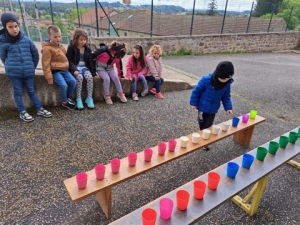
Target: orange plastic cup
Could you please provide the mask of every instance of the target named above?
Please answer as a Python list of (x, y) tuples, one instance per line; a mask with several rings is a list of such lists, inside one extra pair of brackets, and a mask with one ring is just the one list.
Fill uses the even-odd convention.
[(143, 209), (142, 216), (143, 225), (155, 225), (157, 214), (155, 210), (151, 208), (148, 208), (144, 210)]
[(194, 183), (194, 196), (195, 198), (200, 200), (203, 199), (204, 193), (205, 195), (206, 187), (206, 183), (202, 181), (198, 180), (197, 179)]
[(220, 175), (218, 173), (214, 172), (209, 172), (208, 175), (208, 187), (213, 190), (216, 190), (220, 180)]
[(190, 195), (187, 191), (183, 190), (178, 190), (180, 191), (177, 191), (176, 195), (177, 207), (179, 210), (183, 210), (183, 211), (187, 209), (187, 206), (189, 201)]

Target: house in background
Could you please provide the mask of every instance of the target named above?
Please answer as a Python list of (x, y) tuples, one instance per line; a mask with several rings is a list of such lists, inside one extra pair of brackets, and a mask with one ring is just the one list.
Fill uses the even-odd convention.
[[(112, 12), (107, 10), (110, 19), (119, 36), (124, 37), (149, 37), (151, 28), (151, 11), (145, 10), (130, 9), (120, 13), (115, 12), (111, 8)], [(153, 13), (153, 19), (152, 36), (171, 36), (190, 35), (192, 15), (181, 15), (161, 14)], [(192, 35), (213, 34), (220, 34), (222, 29), (222, 24), (223, 16), (194, 15), (194, 20), (193, 24)], [(249, 18), (245, 17), (235, 17), (227, 16), (223, 28), (223, 34), (236, 33), (245, 33), (247, 28)], [(82, 26), (90, 35), (95, 36), (97, 35), (97, 30), (95, 10), (91, 10), (82, 16), (83, 19)], [(100, 9), (98, 9), (98, 14), (99, 36), (117, 36), (114, 31), (108, 20)], [(248, 33), (267, 32), (269, 27), (270, 19), (265, 19), (252, 17), (248, 28)], [(270, 25), (269, 32), (284, 32), (286, 28), (286, 24), (283, 18), (272, 19), (272, 21)]]
[[(95, 26), (96, 22), (96, 13), (95, 8), (93, 8), (88, 11), (80, 16), (80, 27), (87, 31), (87, 32), (89, 35), (90, 36), (97, 36), (97, 26)], [(111, 8), (107, 8), (105, 9), (104, 9), (107, 15), (111, 17), (112, 16), (118, 14), (118, 13), (115, 9)], [(98, 15), (98, 21), (100, 24), (101, 19), (106, 18), (106, 16), (102, 9), (100, 8), (99, 7), (97, 11)], [(79, 27), (78, 17), (73, 21), (72, 21), (76, 28)], [(102, 31), (102, 35), (100, 36), (104, 36), (103, 30)], [(101, 28), (100, 31), (101, 33)]]

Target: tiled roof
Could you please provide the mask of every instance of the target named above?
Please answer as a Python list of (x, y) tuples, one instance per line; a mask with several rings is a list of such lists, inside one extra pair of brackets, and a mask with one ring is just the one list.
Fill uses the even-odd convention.
[[(189, 35), (190, 33), (192, 15), (175, 15), (159, 14), (153, 13), (153, 29), (152, 34), (157, 36), (180, 35)], [(150, 28), (151, 12), (148, 10), (139, 10), (131, 9), (121, 13), (109, 17), (117, 30), (119, 29), (124, 30), (141, 33), (150, 33)], [(195, 15), (194, 18), (193, 30), (192, 35), (208, 34), (220, 34), (222, 25), (223, 16), (211, 16)], [(223, 34), (228, 33), (245, 33), (248, 22), (248, 18), (242, 17), (226, 17), (223, 30)], [(266, 32), (270, 21), (269, 19), (265, 19), (252, 17), (249, 26), (248, 32)], [(278, 31), (283, 29), (284, 21), (283, 19), (273, 19), (269, 31)], [(108, 24), (107, 18), (103, 18), (99, 20), (99, 28), (107, 30)], [(95, 23), (91, 26), (96, 27)]]
[[(95, 8), (91, 8), (93, 9), (90, 9), (85, 13), (80, 16), (80, 23), (83, 25), (90, 25), (95, 23), (96, 21), (96, 13)], [(106, 8), (105, 11), (107, 15), (113, 15), (118, 13), (115, 10), (115, 9), (110, 8)], [(106, 17), (105, 14), (101, 8), (98, 8), (98, 18), (104, 18)], [(73, 22), (74, 24), (78, 24), (78, 18), (76, 18)]]

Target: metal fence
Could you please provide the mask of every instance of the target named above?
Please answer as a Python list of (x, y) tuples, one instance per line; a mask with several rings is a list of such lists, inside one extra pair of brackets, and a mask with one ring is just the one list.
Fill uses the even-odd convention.
[[(238, 0), (153, 0), (125, 0), (121, 3), (114, 0), (107, 0), (104, 2), (97, 0), (93, 3), (86, 3), (78, 1), (71, 3), (65, 3), (66, 7), (50, 0), (48, 4), (37, 1), (21, 3), (20, 0), (17, 2), (11, 2), (15, 10), (22, 15), (22, 28), (30, 38), (36, 41), (47, 38), (46, 30), (46, 26), (42, 27), (45, 19), (45, 12), (50, 12), (50, 19), (48, 15), (48, 21), (61, 26), (63, 38), (63, 43), (68, 43), (72, 32), (72, 28), (81, 27), (88, 31), (91, 36), (121, 36), (134, 37), (195, 35), (208, 34), (246, 33), (269, 32), (281, 32), (298, 29), (300, 14), (300, 5), (292, 5), (289, 6), (284, 3), (279, 4), (266, 1)], [(62, 23), (63, 18), (70, 13), (73, 8), (76, 12), (76, 18)], [(9, 10), (9, 4), (4, 1), (0, 5), (5, 10)], [(81, 13), (81, 7), (90, 9), (85, 13)], [(39, 16), (36, 17), (37, 11)]]

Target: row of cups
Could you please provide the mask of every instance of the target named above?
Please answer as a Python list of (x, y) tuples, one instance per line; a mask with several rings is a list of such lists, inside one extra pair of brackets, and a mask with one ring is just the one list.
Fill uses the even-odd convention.
[[(79, 189), (83, 189), (86, 188), (88, 178), (88, 174), (86, 172), (82, 172), (78, 174), (77, 173), (76, 178), (77, 184)], [(217, 135), (221, 127), (218, 125), (212, 125), (212, 131), (208, 130), (209, 129), (204, 129), (202, 133), (202, 139), (209, 139), (211, 133)], [(97, 180), (103, 180), (105, 175), (105, 165), (101, 164), (94, 167), (95, 173)], [(112, 173), (114, 174), (118, 173), (121, 165), (121, 159), (115, 158), (110, 161), (111, 169)], [(239, 124), (239, 118), (234, 117), (231, 122), (229, 121), (222, 123), (222, 130), (227, 131), (231, 125), (235, 127)], [(129, 166), (135, 166), (137, 159), (137, 153), (133, 152), (128, 154), (128, 162)], [(249, 117), (254, 119), (257, 113), (258, 112), (254, 110), (250, 110), (250, 114), (244, 114), (242, 117), (242, 122), (247, 124)], [(154, 151), (150, 148), (145, 148), (144, 151), (144, 161), (150, 162)], [(163, 142), (158, 144), (158, 155), (164, 155), (167, 148), (167, 144)], [(172, 139), (168, 141), (168, 150), (171, 152), (175, 151), (176, 146), (178, 141)], [(185, 136), (180, 138), (180, 146), (186, 149), (189, 139), (189, 138)], [(192, 143), (197, 144), (200, 140), (200, 133), (192, 133)]]
[[(177, 144), (176, 140), (172, 139), (168, 141), (168, 146), (166, 143), (162, 142), (158, 144), (158, 155), (159, 155), (163, 156), (168, 148), (169, 152), (174, 152)], [(88, 174), (85, 172), (81, 172), (76, 175), (76, 179), (77, 183), (79, 189), (83, 189), (87, 187)], [(106, 166), (102, 164), (98, 164), (100, 165), (96, 165), (94, 169), (96, 178), (98, 180), (102, 180), (104, 179)], [(120, 173), (119, 172), (121, 164), (121, 160), (117, 158), (115, 158), (110, 161), (111, 171), (114, 174)], [(137, 158), (138, 154), (134, 152), (130, 152), (127, 157), (128, 159), (128, 165), (132, 167), (136, 166)], [(146, 162), (150, 162), (152, 158), (153, 152), (154, 151), (150, 148), (146, 148), (143, 152), (144, 152), (144, 161)]]
[[(207, 185), (204, 181), (199, 180), (195, 180), (193, 184), (193, 197), (199, 200), (203, 199), (205, 192), (207, 187), (212, 190), (216, 190), (220, 179), (220, 175), (218, 173), (214, 172), (209, 172), (208, 175)], [(161, 199), (160, 198), (159, 205), (160, 217), (166, 220), (170, 219), (172, 214), (174, 203), (170, 198), (165, 197)], [(188, 191), (184, 190), (178, 190), (176, 193), (176, 205), (178, 209), (183, 211), (187, 209), (190, 198), (190, 194)], [(142, 215), (143, 225), (154, 225), (156, 221), (157, 217), (157, 214), (155, 210), (151, 208), (146, 208), (148, 209), (143, 210)]]

